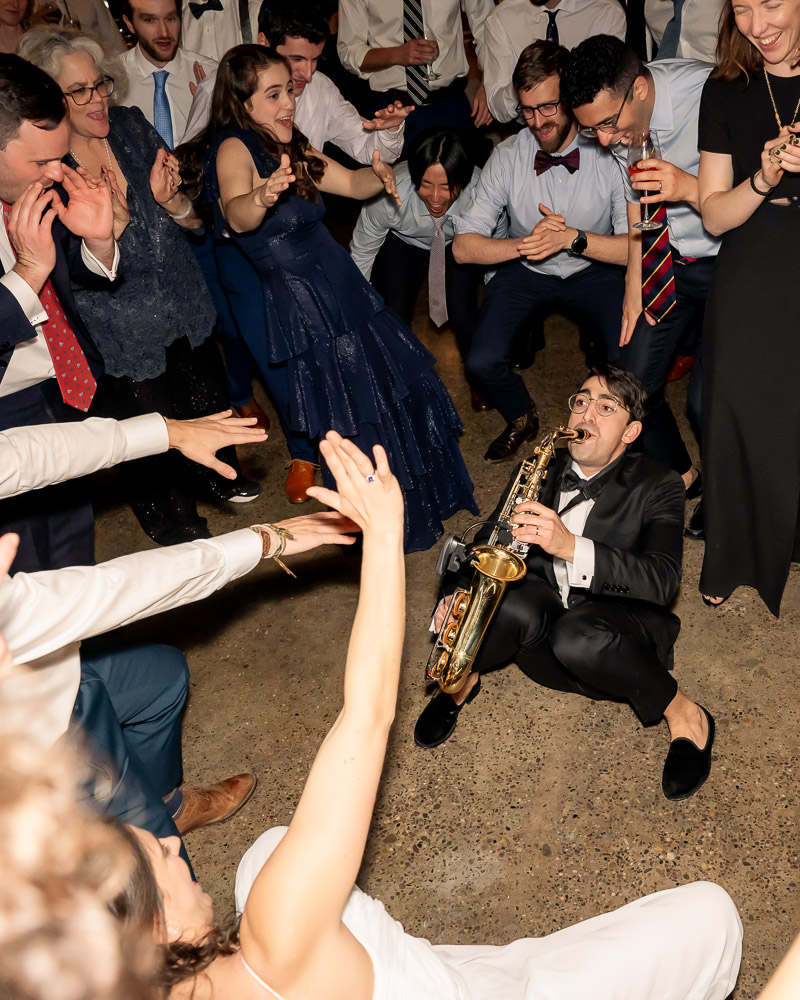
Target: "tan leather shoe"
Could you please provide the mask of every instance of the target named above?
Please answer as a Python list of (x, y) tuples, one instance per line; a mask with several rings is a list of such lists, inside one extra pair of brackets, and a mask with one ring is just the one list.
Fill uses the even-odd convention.
[(255, 427), (268, 432), (270, 428), (270, 418), (260, 405), (257, 402), (253, 396), (245, 405), (234, 408), (241, 418), (256, 417), (256, 422)]
[(217, 783), (207, 788), (197, 788), (183, 789), (183, 804), (174, 819), (179, 832), (182, 836), (198, 828), (220, 822), (227, 819), (239, 810), (250, 798), (256, 786), (256, 777), (249, 773), (241, 773)]
[(290, 502), (296, 504), (306, 502), (309, 498), (306, 490), (314, 484), (315, 471), (320, 467), (313, 463), (293, 458), (286, 466), (288, 472), (285, 485), (286, 495)]

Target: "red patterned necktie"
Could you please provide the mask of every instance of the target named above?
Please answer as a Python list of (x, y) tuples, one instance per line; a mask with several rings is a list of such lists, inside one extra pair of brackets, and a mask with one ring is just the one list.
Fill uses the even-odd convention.
[[(42, 325), (42, 330), (53, 364), (63, 401), (68, 405), (85, 412), (89, 409), (97, 387), (96, 381), (86, 358), (49, 278), (48, 278), (38, 297), (49, 318)], [(10, 206), (3, 201), (3, 216), (7, 232)]]
[(676, 303), (674, 272), (665, 204), (661, 203), (652, 218), (660, 224), (660, 228), (642, 232), (642, 291), (643, 311), (658, 323), (672, 310)]

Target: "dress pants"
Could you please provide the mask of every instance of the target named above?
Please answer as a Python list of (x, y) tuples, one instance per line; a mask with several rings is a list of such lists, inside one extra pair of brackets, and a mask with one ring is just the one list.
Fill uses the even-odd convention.
[(514, 662), (534, 681), (552, 689), (583, 694), (598, 700), (628, 701), (644, 725), (656, 724), (679, 689), (666, 664), (679, 630), (677, 619), (652, 607), (631, 601), (590, 598), (568, 609), (564, 608), (559, 594), (547, 581), (535, 576), (509, 586), (488, 631), (475, 662), (475, 669), (482, 672)]
[[(416, 299), (423, 282), (427, 280), (431, 248), (419, 248), (408, 243), (390, 231), (375, 260), (372, 272), (371, 283), (387, 304), (407, 325), (411, 326)], [(454, 334), (462, 358), (466, 356), (470, 348), (477, 318), (478, 306), (478, 291), (483, 282), (484, 268), (477, 266), (457, 263), (452, 253), (452, 244), (445, 249), (445, 279), (448, 322)]]
[[(0, 533), (15, 532), (20, 536), (19, 548), (11, 568), (11, 573), (60, 569), (71, 565), (94, 565), (94, 517), (86, 479), (82, 478), (0, 501)], [(86, 414), (64, 404), (55, 377), (0, 399), (0, 432), (15, 427), (82, 420)]]
[(117, 652), (82, 658), (80, 687), (73, 710), (71, 732), (84, 746), (90, 762), (90, 779), (85, 788), (90, 803), (98, 811), (145, 829), (161, 838), (177, 835), (177, 828), (162, 799), (176, 788), (182, 780), (182, 752), (181, 745), (182, 713), (187, 694), (189, 673), (185, 657), (179, 650), (163, 645), (148, 644), (127, 647)]
[(520, 260), (501, 265), (487, 285), (471, 348), (465, 362), (466, 376), (486, 398), (493, 402), (508, 423), (525, 415), (531, 407), (532, 402), (524, 381), (512, 368), (511, 360), (514, 341), (536, 317), (545, 311), (563, 307), (578, 315), (592, 338), (592, 353), (597, 359), (616, 363), (625, 279), (620, 269), (597, 263), (565, 278), (533, 272)]
[[(654, 326), (650, 326), (642, 314), (637, 322), (630, 342), (621, 350), (618, 365), (639, 375), (648, 391), (649, 411), (641, 437), (641, 446), (646, 453), (681, 474), (688, 472), (693, 463), (683, 442), (674, 416), (663, 394), (671, 365), (685, 336), (694, 329), (700, 343), (703, 313), (716, 258), (708, 257), (685, 263), (673, 252), (676, 298), (676, 305), (665, 318)], [(699, 353), (690, 377), (688, 408), (690, 421), (699, 441), (701, 421), (701, 394), (702, 376)]]
[[(647, 895), (623, 906), (539, 938), (523, 938), (504, 945), (432, 945), (404, 934), (389, 914), (354, 887), (344, 912), (344, 922), (370, 953), (384, 1000), (424, 995), (408, 984), (437, 983), (436, 995), (475, 1000), (723, 1000), (730, 995), (736, 985), (741, 959), (743, 929), (736, 906), (724, 888), (703, 880)], [(268, 830), (245, 852), (236, 872), (235, 899), (237, 912), (242, 912), (253, 882), (286, 832), (285, 826)]]

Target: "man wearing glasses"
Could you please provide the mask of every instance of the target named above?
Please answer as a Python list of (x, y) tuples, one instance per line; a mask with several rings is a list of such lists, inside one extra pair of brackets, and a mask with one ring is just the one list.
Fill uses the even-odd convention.
[[(701, 94), (712, 65), (692, 60), (666, 59), (644, 65), (630, 47), (610, 35), (598, 35), (580, 44), (571, 54), (561, 82), (584, 134), (611, 148), (619, 162), (628, 198), (629, 252), (625, 298), (619, 342), (625, 349), (619, 362), (642, 377), (652, 402), (641, 443), (647, 452), (682, 475), (689, 499), (700, 494), (700, 481), (663, 392), (673, 360), (686, 336), (699, 333), (719, 242), (703, 226), (698, 201), (698, 119)], [(657, 137), (662, 156), (638, 163), (632, 183), (627, 160), (627, 148), (645, 130)], [(701, 410), (699, 364), (695, 364), (689, 394), (690, 419), (699, 434)], [(661, 227), (651, 234), (635, 230), (643, 205), (649, 205)], [(688, 537), (703, 538), (702, 506), (698, 505), (686, 530)]]
[[(542, 313), (556, 309), (570, 309), (590, 331), (593, 353), (600, 360), (613, 360), (617, 352), (624, 281), (619, 267), (626, 259), (627, 224), (623, 183), (612, 157), (596, 144), (579, 138), (575, 118), (561, 99), (559, 77), (568, 55), (565, 49), (549, 41), (536, 41), (524, 50), (515, 68), (514, 81), (520, 100), (519, 111), (529, 127), (499, 145), (491, 155), (476, 186), (472, 202), (463, 214), (454, 218), (453, 254), (459, 263), (497, 266), (497, 272), (488, 285), (470, 352), (465, 360), (466, 377), (500, 412), (508, 424), (484, 454), (487, 463), (510, 459), (524, 442), (536, 438), (539, 424), (536, 408), (521, 377), (513, 370), (510, 359), (514, 341)], [(491, 235), (504, 211), (509, 215), (508, 239), (495, 239)]]
[[(666, 719), (672, 740), (661, 779), (665, 797), (678, 800), (692, 795), (709, 776), (714, 727), (712, 716), (682, 693), (670, 672), (672, 651), (681, 623), (667, 608), (677, 592), (681, 576), (683, 510), (683, 486), (677, 474), (629, 447), (640, 435), (647, 396), (640, 378), (629, 372), (605, 364), (593, 368), (569, 400), (569, 428), (587, 430), (589, 439), (560, 450), (551, 462), (538, 502), (525, 501), (517, 505), (510, 532), (500, 532), (499, 544), (509, 544), (511, 536), (531, 546), (526, 558), (527, 573), (520, 582), (510, 584), (490, 625), (466, 684), (455, 696), (439, 692), (420, 715), (415, 728), (415, 743), (427, 748), (439, 745), (453, 733), (461, 707), (479, 694), (482, 673), (513, 662), (540, 685), (601, 700), (628, 701), (645, 727)], [(443, 579), (445, 593), (470, 586), (472, 571), (469, 566)], [(516, 476), (516, 472), (489, 521), (498, 519)], [(444, 600), (435, 613), (440, 628), (446, 613)]]

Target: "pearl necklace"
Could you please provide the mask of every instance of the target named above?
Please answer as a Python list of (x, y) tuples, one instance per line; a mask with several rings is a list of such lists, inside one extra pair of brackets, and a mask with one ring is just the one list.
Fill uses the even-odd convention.
[[(104, 146), (109, 167), (113, 171), (113, 163), (111, 155), (110, 147), (106, 138), (103, 138), (102, 141)], [(84, 163), (80, 159), (74, 151), (75, 150), (70, 149), (70, 153), (79, 166), (85, 169), (88, 169)]]

